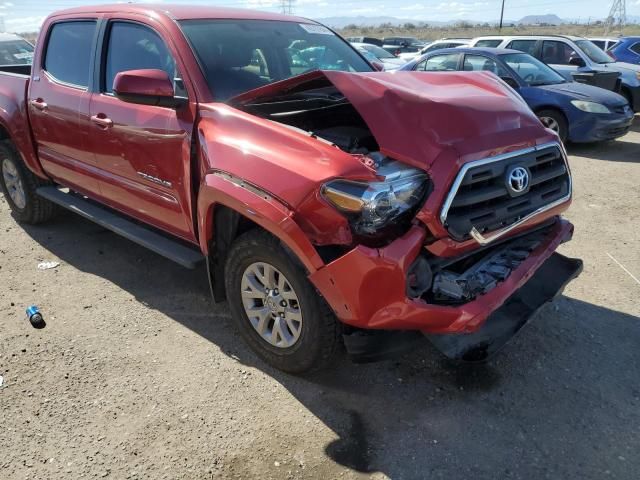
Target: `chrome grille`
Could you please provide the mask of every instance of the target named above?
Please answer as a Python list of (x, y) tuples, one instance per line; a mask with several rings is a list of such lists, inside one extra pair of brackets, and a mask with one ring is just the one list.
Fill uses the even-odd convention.
[[(569, 199), (571, 195), (571, 182), (566, 157), (561, 147), (557, 144), (553, 143), (480, 160), (464, 165), (457, 177), (443, 207), (440, 218), (443, 224), (454, 239), (461, 241), (469, 239), (471, 230), (475, 228), (480, 234), (505, 228), (528, 215), (539, 213)], [(515, 192), (509, 186), (507, 176), (516, 166), (527, 169), (529, 181), (527, 188), (521, 192)]]

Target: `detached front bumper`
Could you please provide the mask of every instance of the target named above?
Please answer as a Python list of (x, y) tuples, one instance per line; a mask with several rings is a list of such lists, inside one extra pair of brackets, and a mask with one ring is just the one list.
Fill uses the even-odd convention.
[(519, 290), (554, 253), (560, 244), (571, 239), (573, 232), (573, 224), (559, 218), (547, 230), (543, 239), (516, 268), (511, 271), (508, 277), (487, 292), (466, 303), (453, 306), (431, 303), (422, 298), (410, 298), (407, 294), (407, 279), (412, 264), (424, 250), (425, 229), (415, 225), (409, 232), (386, 247), (378, 249), (359, 246), (311, 275), (310, 280), (322, 294), (341, 321), (349, 325), (364, 329), (397, 330), (417, 330), (427, 334), (453, 334), (476, 332), (483, 324), (487, 318)]

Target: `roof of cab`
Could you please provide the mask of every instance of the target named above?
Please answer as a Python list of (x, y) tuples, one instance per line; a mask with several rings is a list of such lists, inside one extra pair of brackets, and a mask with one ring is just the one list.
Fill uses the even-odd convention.
[(116, 4), (95, 5), (71, 8), (57, 11), (51, 16), (61, 16), (73, 14), (117, 13), (128, 14), (133, 13), (148, 16), (155, 16), (159, 15), (171, 18), (175, 20), (206, 19), (238, 19), (261, 20), (276, 20), (303, 23), (318, 23), (305, 18), (241, 8), (227, 8), (212, 6), (192, 5), (156, 4), (140, 3), (136, 4), (128, 3), (120, 3)]

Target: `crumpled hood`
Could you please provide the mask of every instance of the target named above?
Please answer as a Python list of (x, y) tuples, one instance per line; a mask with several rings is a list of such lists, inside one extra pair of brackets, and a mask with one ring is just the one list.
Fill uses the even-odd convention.
[(561, 93), (573, 99), (586, 100), (603, 104), (609, 106), (615, 107), (625, 105), (627, 102), (625, 98), (614, 92), (601, 88), (576, 82), (568, 82), (560, 84), (536, 86), (535, 88), (539, 88), (554, 93)]
[(484, 155), (535, 144), (536, 140), (549, 135), (523, 100), (511, 89), (489, 72), (458, 72), (434, 73), (399, 71), (391, 72), (352, 73), (337, 71), (315, 71), (244, 93), (229, 102), (239, 104), (264, 100), (289, 93), (333, 84), (350, 102), (362, 117), (374, 136), (382, 153), (393, 158), (427, 169), (445, 149), (453, 149), (461, 156), (473, 154)]

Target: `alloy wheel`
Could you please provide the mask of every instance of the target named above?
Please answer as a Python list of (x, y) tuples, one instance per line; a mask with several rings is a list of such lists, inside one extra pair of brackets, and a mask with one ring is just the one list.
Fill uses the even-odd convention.
[(11, 199), (17, 208), (22, 209), (26, 208), (26, 196), (22, 180), (19, 174), (16, 166), (12, 160), (6, 157), (2, 162), (2, 174), (7, 191)]
[(243, 273), (241, 284), (241, 291), (243, 306), (246, 314), (253, 327), (263, 340), (278, 348), (290, 348), (299, 340), (302, 330), (303, 318), (300, 304), (297, 294), (283, 273), (273, 266), (264, 262), (256, 262), (248, 266)]

